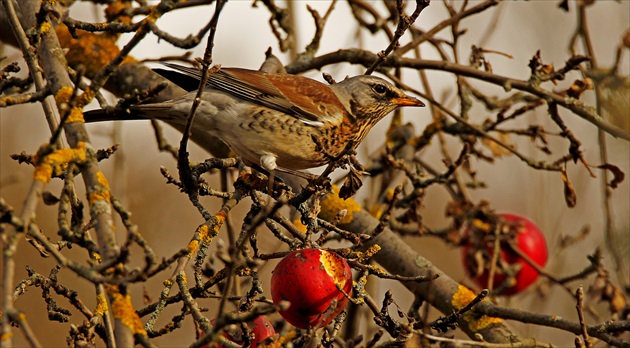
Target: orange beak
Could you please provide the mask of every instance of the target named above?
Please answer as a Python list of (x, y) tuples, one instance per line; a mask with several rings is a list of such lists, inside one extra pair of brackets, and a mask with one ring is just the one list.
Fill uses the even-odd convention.
[(424, 107), (425, 105), (423, 102), (418, 99), (414, 97), (409, 96), (405, 96), (392, 99), (392, 103), (399, 106), (409, 106), (420, 107)]

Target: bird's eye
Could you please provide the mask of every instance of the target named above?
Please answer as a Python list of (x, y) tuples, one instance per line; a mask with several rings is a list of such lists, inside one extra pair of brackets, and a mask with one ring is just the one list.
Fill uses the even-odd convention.
[(387, 88), (383, 85), (375, 85), (373, 88), (376, 93), (381, 94), (385, 94), (387, 90)]

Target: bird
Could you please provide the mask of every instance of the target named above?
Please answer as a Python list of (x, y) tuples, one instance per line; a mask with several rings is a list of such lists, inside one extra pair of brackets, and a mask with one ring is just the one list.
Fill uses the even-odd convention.
[[(195, 115), (193, 127), (196, 131), (219, 138), (247, 165), (269, 172), (276, 171), (294, 174), (302, 170), (322, 166), (341, 155), (349, 144), (356, 147), (378, 121), (397, 108), (406, 106), (421, 107), (424, 103), (381, 78), (369, 75), (361, 75), (347, 78), (342, 81), (326, 84), (304, 76), (281, 73), (275, 73), (239, 68), (221, 68), (210, 75), (201, 97), (201, 101)], [(85, 112), (85, 122), (110, 120), (155, 119), (164, 121), (180, 129), (185, 125), (201, 78), (202, 70), (171, 63), (162, 63), (171, 70), (157, 68), (153, 70), (167, 79), (185, 89), (188, 93), (176, 98), (162, 102), (132, 105), (121, 114), (107, 114), (102, 109)]]

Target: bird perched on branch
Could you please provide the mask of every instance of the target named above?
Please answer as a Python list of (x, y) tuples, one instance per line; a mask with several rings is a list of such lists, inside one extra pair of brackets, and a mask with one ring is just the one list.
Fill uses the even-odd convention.
[[(390, 83), (375, 76), (361, 75), (328, 85), (303, 76), (271, 73), (235, 68), (222, 68), (210, 76), (192, 125), (197, 131), (202, 130), (226, 143), (246, 164), (266, 170), (294, 173), (298, 170), (316, 167), (326, 164), (343, 152), (348, 144), (358, 145), (374, 125), (390, 112), (401, 106), (425, 106), (420, 100), (407, 95)], [(133, 105), (123, 113), (107, 114), (102, 110), (89, 111), (85, 113), (86, 122), (129, 119), (159, 119), (180, 128), (185, 125), (200, 81), (201, 70), (168, 63), (164, 64), (172, 70), (154, 69), (157, 73), (190, 92), (182, 96), (165, 102)]]

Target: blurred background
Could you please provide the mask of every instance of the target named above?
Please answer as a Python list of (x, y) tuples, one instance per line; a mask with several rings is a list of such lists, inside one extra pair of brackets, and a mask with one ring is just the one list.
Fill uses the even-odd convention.
[[(591, 177), (581, 164), (569, 165), (568, 174), (577, 192), (577, 206), (569, 209), (565, 203), (562, 182), (558, 173), (532, 170), (514, 156), (504, 156), (491, 163), (470, 160), (487, 188), (470, 190), (474, 201), (485, 199), (497, 210), (518, 213), (535, 221), (545, 234), (550, 251), (548, 271), (564, 277), (588, 266), (586, 256), (601, 246), (609, 271), (613, 269), (603, 235), (604, 220), (600, 179)], [(101, 164), (116, 197), (133, 213), (132, 219), (159, 257), (169, 257), (186, 245), (203, 219), (176, 186), (166, 185), (159, 167), (165, 167), (173, 174), (177, 173), (175, 160), (169, 153), (159, 152), (149, 121), (88, 124), (92, 142), (99, 149), (121, 144), (115, 155)], [(545, 63), (561, 67), (569, 56), (569, 40), (576, 27), (575, 5), (567, 12), (558, 9), (558, 1), (509, 2), (462, 21), (460, 29), (467, 29), (460, 46), (461, 61), (466, 63), (472, 44), (509, 54), (511, 59), (501, 55), (487, 55), (496, 74), (525, 80), (529, 78), (528, 60), (539, 50)], [(50, 136), (39, 103), (0, 109), (0, 195), (19, 212), (30, 185), (34, 169), (9, 158), (10, 154), (34, 153)], [(252, 1), (232, 1), (227, 4), (220, 19), (214, 50), (214, 63), (224, 66), (258, 69), (268, 47), (286, 64), (290, 59), (278, 49), (278, 43), (268, 25), (269, 13), (262, 5), (252, 6)], [(630, 27), (630, 1), (598, 1), (588, 9), (588, 17), (599, 66), (611, 67), (623, 33)], [(349, 7), (345, 2), (338, 2), (326, 25), (318, 55), (344, 48), (359, 47), (375, 52), (385, 49), (389, 43), (384, 35), (371, 36), (357, 29)], [(16, 306), (23, 310), (37, 333), (47, 333), (42, 342), (49, 346), (66, 346), (67, 326), (45, 319), (46, 307), (38, 288), (29, 288), (28, 292), (17, 299)], [(555, 286), (543, 297), (532, 291), (510, 298), (507, 304), (576, 321), (575, 304), (565, 291)], [(458, 250), (430, 237), (408, 239), (415, 249), (455, 279), (471, 285), (465, 278)], [(158, 26), (179, 38), (197, 32), (214, 13), (214, 5), (171, 12), (157, 22)], [(627, 179), (612, 193), (613, 218), (624, 260), (628, 265), (630, 245), (630, 186)], [(292, 3), (297, 25), (297, 49), (300, 53), (311, 40), (315, 29), (307, 4), (324, 15), (330, 5), (329, 1), (297, 1)], [(586, 160), (593, 165), (600, 165), (597, 131), (593, 125), (563, 110), (561, 114), (568, 126), (582, 142)], [(448, 226), (445, 209), (450, 198), (442, 187), (432, 186), (427, 192), (422, 213), (426, 226), (437, 229)], [(455, 78), (445, 72), (427, 71), (435, 96), (447, 106), (457, 108)], [(572, 346), (574, 335), (562, 331), (513, 323), (518, 333), (561, 346)], [(131, 54), (139, 60), (184, 54), (181, 50), (149, 35)], [(630, 146), (628, 142), (607, 136), (609, 162), (630, 174)], [(19, 265), (27, 265), (46, 276), (55, 263), (52, 259), (42, 259), (29, 244), (19, 244)], [(359, 149), (359, 157), (366, 163), (368, 155), (381, 148), (391, 115), (374, 128)], [(406, 311), (413, 299), (410, 293), (394, 281), (372, 282), (377, 302), (386, 290), (393, 289), (395, 301)], [(88, 307), (95, 308), (93, 287), (62, 268), (59, 282), (78, 291)], [(435, 0), (418, 18), (416, 25), (426, 31), (449, 16), (442, 3)], [(134, 305), (141, 308), (143, 289), (155, 300), (162, 289), (162, 281), (171, 275), (168, 270), (141, 286), (132, 289)], [(56, 207), (39, 204), (36, 222), (51, 239), (56, 240)], [(195, 336), (192, 321), (187, 320), (183, 329), (155, 341), (162, 346), (187, 346)], [(87, 21), (102, 21), (102, 7), (78, 1), (70, 10), (71, 17)], [(616, 92), (616, 122), (627, 130), (630, 117), (628, 86)], [(429, 109), (404, 110), (404, 121), (412, 123), (419, 133), (431, 120)], [(516, 124), (538, 123), (550, 130), (557, 129), (542, 107), (522, 118)], [(337, 80), (364, 72), (364, 67), (341, 64), (323, 69)], [(441, 171), (445, 169), (439, 147), (436, 142), (421, 152), (422, 159)], [(265, 231), (260, 231), (258, 236), (263, 252), (279, 251), (287, 248)], [(8, 45), (0, 48), (1, 66), (16, 60), (27, 71), (20, 52)], [(561, 236), (578, 236), (585, 228), (591, 232), (573, 247), (559, 250)], [(534, 156), (539, 154), (528, 140), (513, 139), (520, 152)], [(265, 292), (269, 293), (269, 276), (276, 262), (271, 262), (259, 271)], [(479, 122), (491, 116), (481, 105), (474, 105), (471, 121)], [(503, 89), (471, 79), (473, 86), (503, 96)], [(210, 156), (194, 144), (191, 148), (191, 161), (200, 162)], [(206, 198), (201, 201), (210, 212), (216, 212), (222, 203), (218, 198)], [(165, 137), (174, 146), (178, 145), (180, 133), (165, 125)], [(627, 76), (630, 71), (630, 54), (627, 49), (623, 53), (620, 74)], [(565, 152), (569, 143), (554, 138), (548, 146), (557, 153)], [(364, 186), (355, 197), (360, 202), (370, 196), (371, 182), (364, 179)], [(165, 324), (180, 311), (174, 308), (164, 313), (157, 327)], [(580, 74), (574, 73), (556, 86), (557, 90), (566, 89)], [(84, 262), (88, 256), (81, 250), (68, 250), (69, 257)], [(53, 180), (46, 189), (56, 194), (60, 192), (61, 180)], [(423, 51), (424, 59), (439, 59), (437, 53), (428, 48)], [(202, 299), (201, 304), (212, 309), (207, 315), (211, 318), (216, 301)], [(590, 90), (581, 98), (585, 103), (593, 105), (594, 94)], [(133, 262), (142, 265), (142, 251), (136, 247)], [(233, 217), (237, 227), (246, 211), (234, 211)], [(192, 53), (192, 57), (202, 56), (206, 39)], [(20, 333), (15, 331), (15, 346), (26, 345)], [(207, 177), (212, 187), (219, 187), (218, 175)], [(421, 90), (420, 82), (412, 76), (406, 82)], [(460, 143), (447, 137), (454, 155)], [(17, 269), (17, 279), (27, 278), (26, 269)], [(321, 72), (313, 71), (306, 75), (322, 81)], [(449, 30), (438, 33), (437, 38), (450, 39)], [(608, 314), (606, 306), (596, 306), (605, 319)], [(125, 239), (125, 230), (119, 224), (119, 242)], [(64, 299), (56, 298), (61, 306), (70, 307)], [(121, 47), (131, 35), (119, 39)]]

